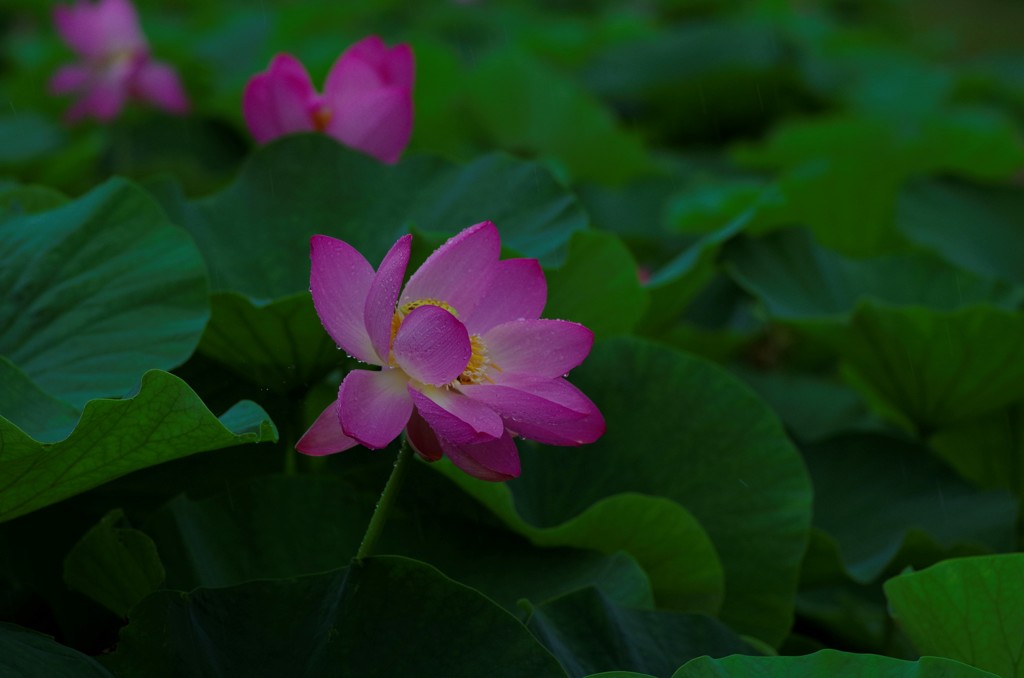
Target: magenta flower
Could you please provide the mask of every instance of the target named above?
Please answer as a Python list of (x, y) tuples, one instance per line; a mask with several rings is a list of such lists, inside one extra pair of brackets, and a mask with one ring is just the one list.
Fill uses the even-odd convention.
[(94, 4), (84, 0), (78, 0), (75, 5), (55, 7), (53, 16), (57, 30), (63, 39), (80, 58), (79, 63), (62, 66), (50, 80), (50, 91), (55, 94), (78, 93), (81, 97), (66, 114), (71, 121), (90, 115), (103, 121), (115, 118), (129, 99), (144, 100), (172, 113), (185, 113), (190, 105), (176, 73), (169, 65), (150, 59), (147, 41), (141, 31), (135, 9), (129, 0), (99, 0)]
[(423, 458), (433, 461), (444, 455), (465, 472), (483, 480), (502, 481), (519, 476), (520, 465), (513, 435), (552, 445), (579, 445), (597, 440), (606, 426), (597, 406), (563, 377), (586, 357), (593, 343), (593, 332), (577, 323), (539, 318), (547, 298), (546, 280), (536, 259), (499, 260), (500, 238), (492, 222), (483, 222), (461, 232), (433, 253), (401, 289), (410, 253), (411, 235), (404, 236), (388, 251), (376, 273), (361, 254), (344, 242), (325, 236), (314, 236), (311, 243), (311, 294), (323, 326), (343, 350), (361, 361), (382, 367), (379, 371), (353, 370), (342, 381), (337, 400), (327, 407), (296, 445), (300, 452), (317, 456), (338, 452), (360, 444), (373, 449), (384, 448), (404, 431), (413, 447)]
[(370, 36), (348, 48), (336, 61), (327, 77), (323, 95), (317, 93), (304, 66), (293, 56), (281, 53), (273, 59), (268, 70), (254, 76), (248, 83), (243, 98), (243, 112), (250, 131), (259, 142), (264, 143), (287, 134), (314, 130), (325, 133), (345, 144), (389, 164), (397, 162), (411, 137), (413, 112), (412, 91), (414, 76), (414, 61), (410, 45), (401, 44), (389, 49), (378, 36)]

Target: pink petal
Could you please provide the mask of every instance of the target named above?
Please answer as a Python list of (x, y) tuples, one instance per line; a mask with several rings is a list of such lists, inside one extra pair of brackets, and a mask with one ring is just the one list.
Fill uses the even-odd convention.
[(521, 470), (517, 447), (511, 436), (506, 432), (498, 440), (472, 445), (460, 445), (441, 439), (441, 444), (445, 454), (459, 468), (468, 474), (482, 480), (498, 482), (509, 480), (519, 476)]
[(467, 397), (490, 406), (502, 416), (508, 429), (524, 437), (546, 444), (567, 446), (591, 443), (601, 437), (605, 430), (605, 422), (598, 408), (581, 392), (564, 378), (533, 381), (511, 382), (507, 384), (464, 386), (461, 390)]
[(139, 97), (171, 113), (183, 114), (189, 109), (189, 102), (176, 72), (172, 67), (159, 62), (149, 61), (136, 71), (133, 81), (134, 88)]
[(373, 268), (358, 251), (343, 241), (328, 236), (319, 235), (312, 237), (310, 252), (311, 264), (310, 287), (315, 308), (323, 326), (338, 346), (359, 360), (374, 364), (381, 364), (370, 340), (364, 321), (364, 310), (374, 276)]
[(99, 80), (91, 83), (90, 88), (80, 100), (74, 104), (67, 114), (68, 119), (73, 121), (83, 117), (90, 116), (102, 121), (107, 121), (116, 117), (123, 107), (125, 102), (127, 93), (123, 82), (114, 80)]
[(287, 133), (313, 130), (314, 126), (309, 114), (310, 109), (320, 99), (303, 64), (291, 54), (279, 54), (272, 60), (269, 70), (272, 86), (271, 90), (279, 123)]
[(328, 76), (324, 91), (335, 96), (344, 96), (376, 86), (401, 86), (411, 89), (414, 83), (414, 57), (411, 47), (407, 44), (401, 44), (389, 49), (378, 36), (369, 36), (348, 48), (334, 64)]
[(318, 100), (318, 96), (303, 65), (291, 55), (281, 54), (275, 56), (266, 72), (254, 76), (249, 82), (243, 95), (243, 113), (250, 130), (259, 142), (263, 143), (279, 136), (291, 133), (314, 130), (314, 125), (309, 112)]
[(422, 299), (433, 299), (446, 302), (456, 310), (460, 318), (464, 316), (471, 317), (475, 307), (487, 289), (495, 272), (500, 254), (500, 237), (493, 223), (486, 221), (461, 231), (436, 250), (411, 277), (401, 297), (402, 304)]
[(51, 93), (59, 95), (85, 88), (92, 76), (92, 71), (86, 67), (72, 64), (60, 67), (51, 79), (49, 83), (49, 88)]
[(83, 57), (94, 58), (101, 56), (102, 52), (95, 51), (98, 45), (92, 34), (87, 27), (82, 25), (80, 17), (80, 7), (76, 5), (68, 6), (58, 5), (53, 8), (53, 17), (54, 25), (59, 35), (70, 48)]
[(440, 439), (460, 444), (478, 443), (496, 439), (503, 434), (505, 426), (500, 416), (490, 407), (467, 397), (460, 393), (444, 389), (425, 387), (417, 389), (410, 385), (409, 392), (417, 409)]
[(340, 98), (325, 94), (324, 102), (332, 114), (325, 132), (346, 145), (363, 152), (386, 164), (393, 164), (398, 161), (409, 141), (412, 133), (413, 107), (411, 92), (407, 87), (388, 87), (374, 89)]
[(413, 51), (410, 45), (403, 43), (393, 47), (388, 51), (384, 64), (385, 77), (389, 85), (408, 87), (411, 91), (414, 85), (415, 73), (415, 63)]
[(278, 121), (275, 112), (271, 92), (271, 81), (269, 73), (261, 73), (252, 77), (247, 84), (243, 93), (243, 115), (250, 132), (259, 143), (265, 143), (285, 133)]
[(100, 61), (124, 52), (145, 52), (147, 48), (146, 41), (141, 31), (134, 7), (126, 0), (101, 0), (97, 3), (79, 2), (71, 6), (58, 6), (54, 8), (53, 16), (56, 29), (63, 39), (77, 54), (90, 61)]
[(500, 369), (498, 379), (503, 381), (512, 375), (523, 375), (552, 378), (562, 376), (581, 363), (588, 354), (593, 343), (593, 333), (583, 325), (567, 321), (544, 319), (511, 321), (495, 326), (482, 336), (490, 361)]
[(501, 323), (519, 319), (539, 319), (546, 302), (547, 290), (545, 277), (538, 261), (534, 259), (510, 259), (498, 262), (495, 272), (483, 296), (469, 314), (463, 316), (463, 320), (471, 334), (481, 334)]
[(457, 378), (465, 369), (472, 355), (472, 348), (466, 327), (448, 311), (436, 306), (422, 306), (412, 310), (402, 321), (394, 340), (393, 349), (395, 362), (411, 377), (417, 381), (436, 386), (448, 384)]
[(147, 46), (146, 40), (141, 30), (136, 11), (130, 0), (100, 0), (93, 8), (92, 18), (94, 31), (101, 37), (107, 54), (125, 51), (137, 52), (146, 50)]
[(436, 434), (415, 408), (406, 428), (406, 434), (410, 443), (415, 451), (427, 461), (438, 461), (444, 454)]
[(380, 265), (368, 291), (364, 309), (364, 323), (380, 364), (389, 365), (392, 322), (410, 254), (412, 235), (405, 235), (398, 240), (385, 256)]
[(344, 434), (342, 429), (338, 412), (339, 401), (335, 400), (321, 413), (311, 427), (304, 433), (295, 446), (299, 452), (312, 456), (323, 456), (343, 451), (359, 444), (356, 440)]
[(387, 82), (387, 73), (381, 66), (387, 49), (378, 36), (371, 36), (350, 47), (342, 53), (332, 66), (328, 74), (324, 88), (325, 97), (336, 102), (344, 102), (353, 97), (361, 96), (398, 83)]
[(377, 449), (385, 447), (399, 435), (408, 423), (413, 409), (413, 403), (406, 388), (407, 378), (401, 371), (386, 368), (381, 371), (356, 370), (349, 373), (344, 380), (339, 391), (339, 414), (343, 432), (368, 448)]

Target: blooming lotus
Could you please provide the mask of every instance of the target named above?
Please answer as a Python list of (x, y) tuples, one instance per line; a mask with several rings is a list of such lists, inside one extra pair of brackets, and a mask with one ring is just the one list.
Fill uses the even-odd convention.
[(402, 288), (412, 236), (403, 236), (387, 253), (376, 272), (361, 254), (345, 242), (325, 236), (314, 236), (311, 243), (311, 293), (320, 321), (339, 347), (362, 362), (381, 367), (379, 371), (352, 370), (341, 383), (337, 400), (327, 407), (295, 447), (309, 455), (328, 455), (360, 444), (373, 449), (384, 448), (404, 431), (415, 452), (430, 462), (445, 456), (469, 475), (497, 482), (519, 476), (520, 466), (514, 435), (553, 445), (577, 445), (592, 442), (604, 434), (605, 422), (596, 406), (563, 376), (587, 357), (593, 342), (593, 332), (578, 323), (540, 318), (547, 296), (546, 280), (536, 259), (499, 260), (500, 238), (492, 222), (483, 222), (460, 232), (432, 254)]
[(411, 48), (405, 43), (389, 49), (378, 36), (370, 36), (353, 45), (340, 56), (329, 72), (322, 95), (317, 93), (304, 66), (293, 56), (281, 53), (273, 59), (268, 70), (253, 77), (247, 85), (243, 99), (243, 112), (250, 131), (260, 144), (290, 133), (309, 131), (322, 132), (385, 163), (397, 163), (411, 136), (413, 111), (412, 92), (414, 76), (414, 62)]
[(189, 103), (176, 73), (169, 65), (151, 59), (146, 39), (141, 31), (135, 9), (129, 0), (99, 0), (95, 4), (80, 0), (75, 5), (55, 7), (53, 16), (57, 30), (63, 39), (80, 58), (80, 62), (62, 66), (49, 82), (53, 94), (77, 93), (81, 95), (66, 115), (72, 121), (90, 115), (102, 121), (115, 118), (129, 99), (144, 100), (172, 113), (186, 113)]

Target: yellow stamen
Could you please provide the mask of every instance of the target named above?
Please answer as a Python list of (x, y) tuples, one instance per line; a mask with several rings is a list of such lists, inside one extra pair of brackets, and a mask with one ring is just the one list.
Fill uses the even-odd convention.
[(493, 379), (487, 373), (488, 369), (494, 369), (500, 372), (500, 367), (491, 361), (482, 338), (475, 334), (470, 336), (472, 352), (470, 359), (463, 373), (456, 379), (457, 383), (465, 385), (472, 384), (478, 384), (483, 382), (494, 383)]
[(324, 106), (320, 106), (313, 112), (312, 116), (314, 127), (318, 132), (324, 132), (331, 121), (333, 114), (331, 110)]

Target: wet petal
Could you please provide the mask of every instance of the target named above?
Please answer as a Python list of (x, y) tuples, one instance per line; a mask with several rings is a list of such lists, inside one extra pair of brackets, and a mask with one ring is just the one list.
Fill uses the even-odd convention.
[(370, 286), (364, 308), (364, 323), (373, 346), (381, 364), (387, 365), (389, 361), (392, 325), (399, 293), (401, 289), (410, 254), (412, 235), (407, 235), (400, 238), (384, 257)]
[(377, 449), (385, 447), (399, 435), (408, 423), (413, 409), (413, 404), (406, 387), (407, 379), (401, 371), (390, 369), (379, 371), (354, 370), (345, 377), (339, 392), (339, 414), (343, 432), (368, 448)]
[(467, 330), (463, 324), (448, 311), (436, 306), (424, 306), (413, 309), (403, 320), (395, 337), (393, 348), (395, 361), (410, 377), (422, 383), (440, 386), (453, 382), (465, 369), (472, 354), (472, 348)]
[(440, 439), (446, 439), (451, 442), (462, 444), (483, 442), (495, 439), (503, 435), (505, 426), (500, 416), (490, 407), (482, 403), (474, 401), (459, 393), (444, 389), (426, 387), (419, 389), (410, 386), (409, 390), (417, 409)]
[(364, 362), (376, 364), (381, 364), (368, 335), (364, 319), (364, 311), (374, 273), (372, 267), (360, 253), (343, 241), (326, 236), (318, 235), (312, 238), (310, 254), (311, 262), (310, 288), (315, 308), (323, 326), (337, 344), (349, 354)]
[(483, 338), (490, 360), (501, 369), (499, 380), (503, 380), (511, 375), (523, 375), (552, 378), (562, 376), (581, 363), (588, 354), (593, 343), (593, 332), (581, 324), (559, 320), (537, 319), (533, 320), (519, 320), (501, 324), (484, 333)]
[(471, 333), (480, 334), (499, 324), (518, 319), (538, 319), (546, 303), (547, 289), (545, 277), (538, 261), (534, 259), (510, 259), (499, 261), (487, 288), (476, 306), (462, 319)]
[(528, 439), (551, 445), (571, 446), (592, 443), (602, 436), (606, 428), (604, 419), (597, 407), (581, 391), (563, 378), (486, 385), (465, 386), (461, 389), (467, 397), (490, 406), (502, 416), (507, 428)]
[(346, 435), (342, 429), (338, 412), (339, 401), (335, 400), (321, 413), (313, 424), (299, 440), (295, 446), (298, 451), (311, 456), (323, 456), (343, 451), (360, 444), (356, 440)]
[(511, 436), (506, 432), (502, 437), (494, 441), (471, 445), (460, 445), (441, 439), (441, 444), (445, 454), (459, 468), (468, 474), (482, 480), (498, 482), (509, 480), (519, 476), (521, 470), (517, 447)]
[(402, 295), (401, 304), (421, 299), (434, 299), (446, 302), (460, 314), (471, 315), (475, 306), (489, 285), (500, 255), (500, 237), (493, 223), (486, 221), (467, 228), (450, 239), (435, 251), (411, 277)]

